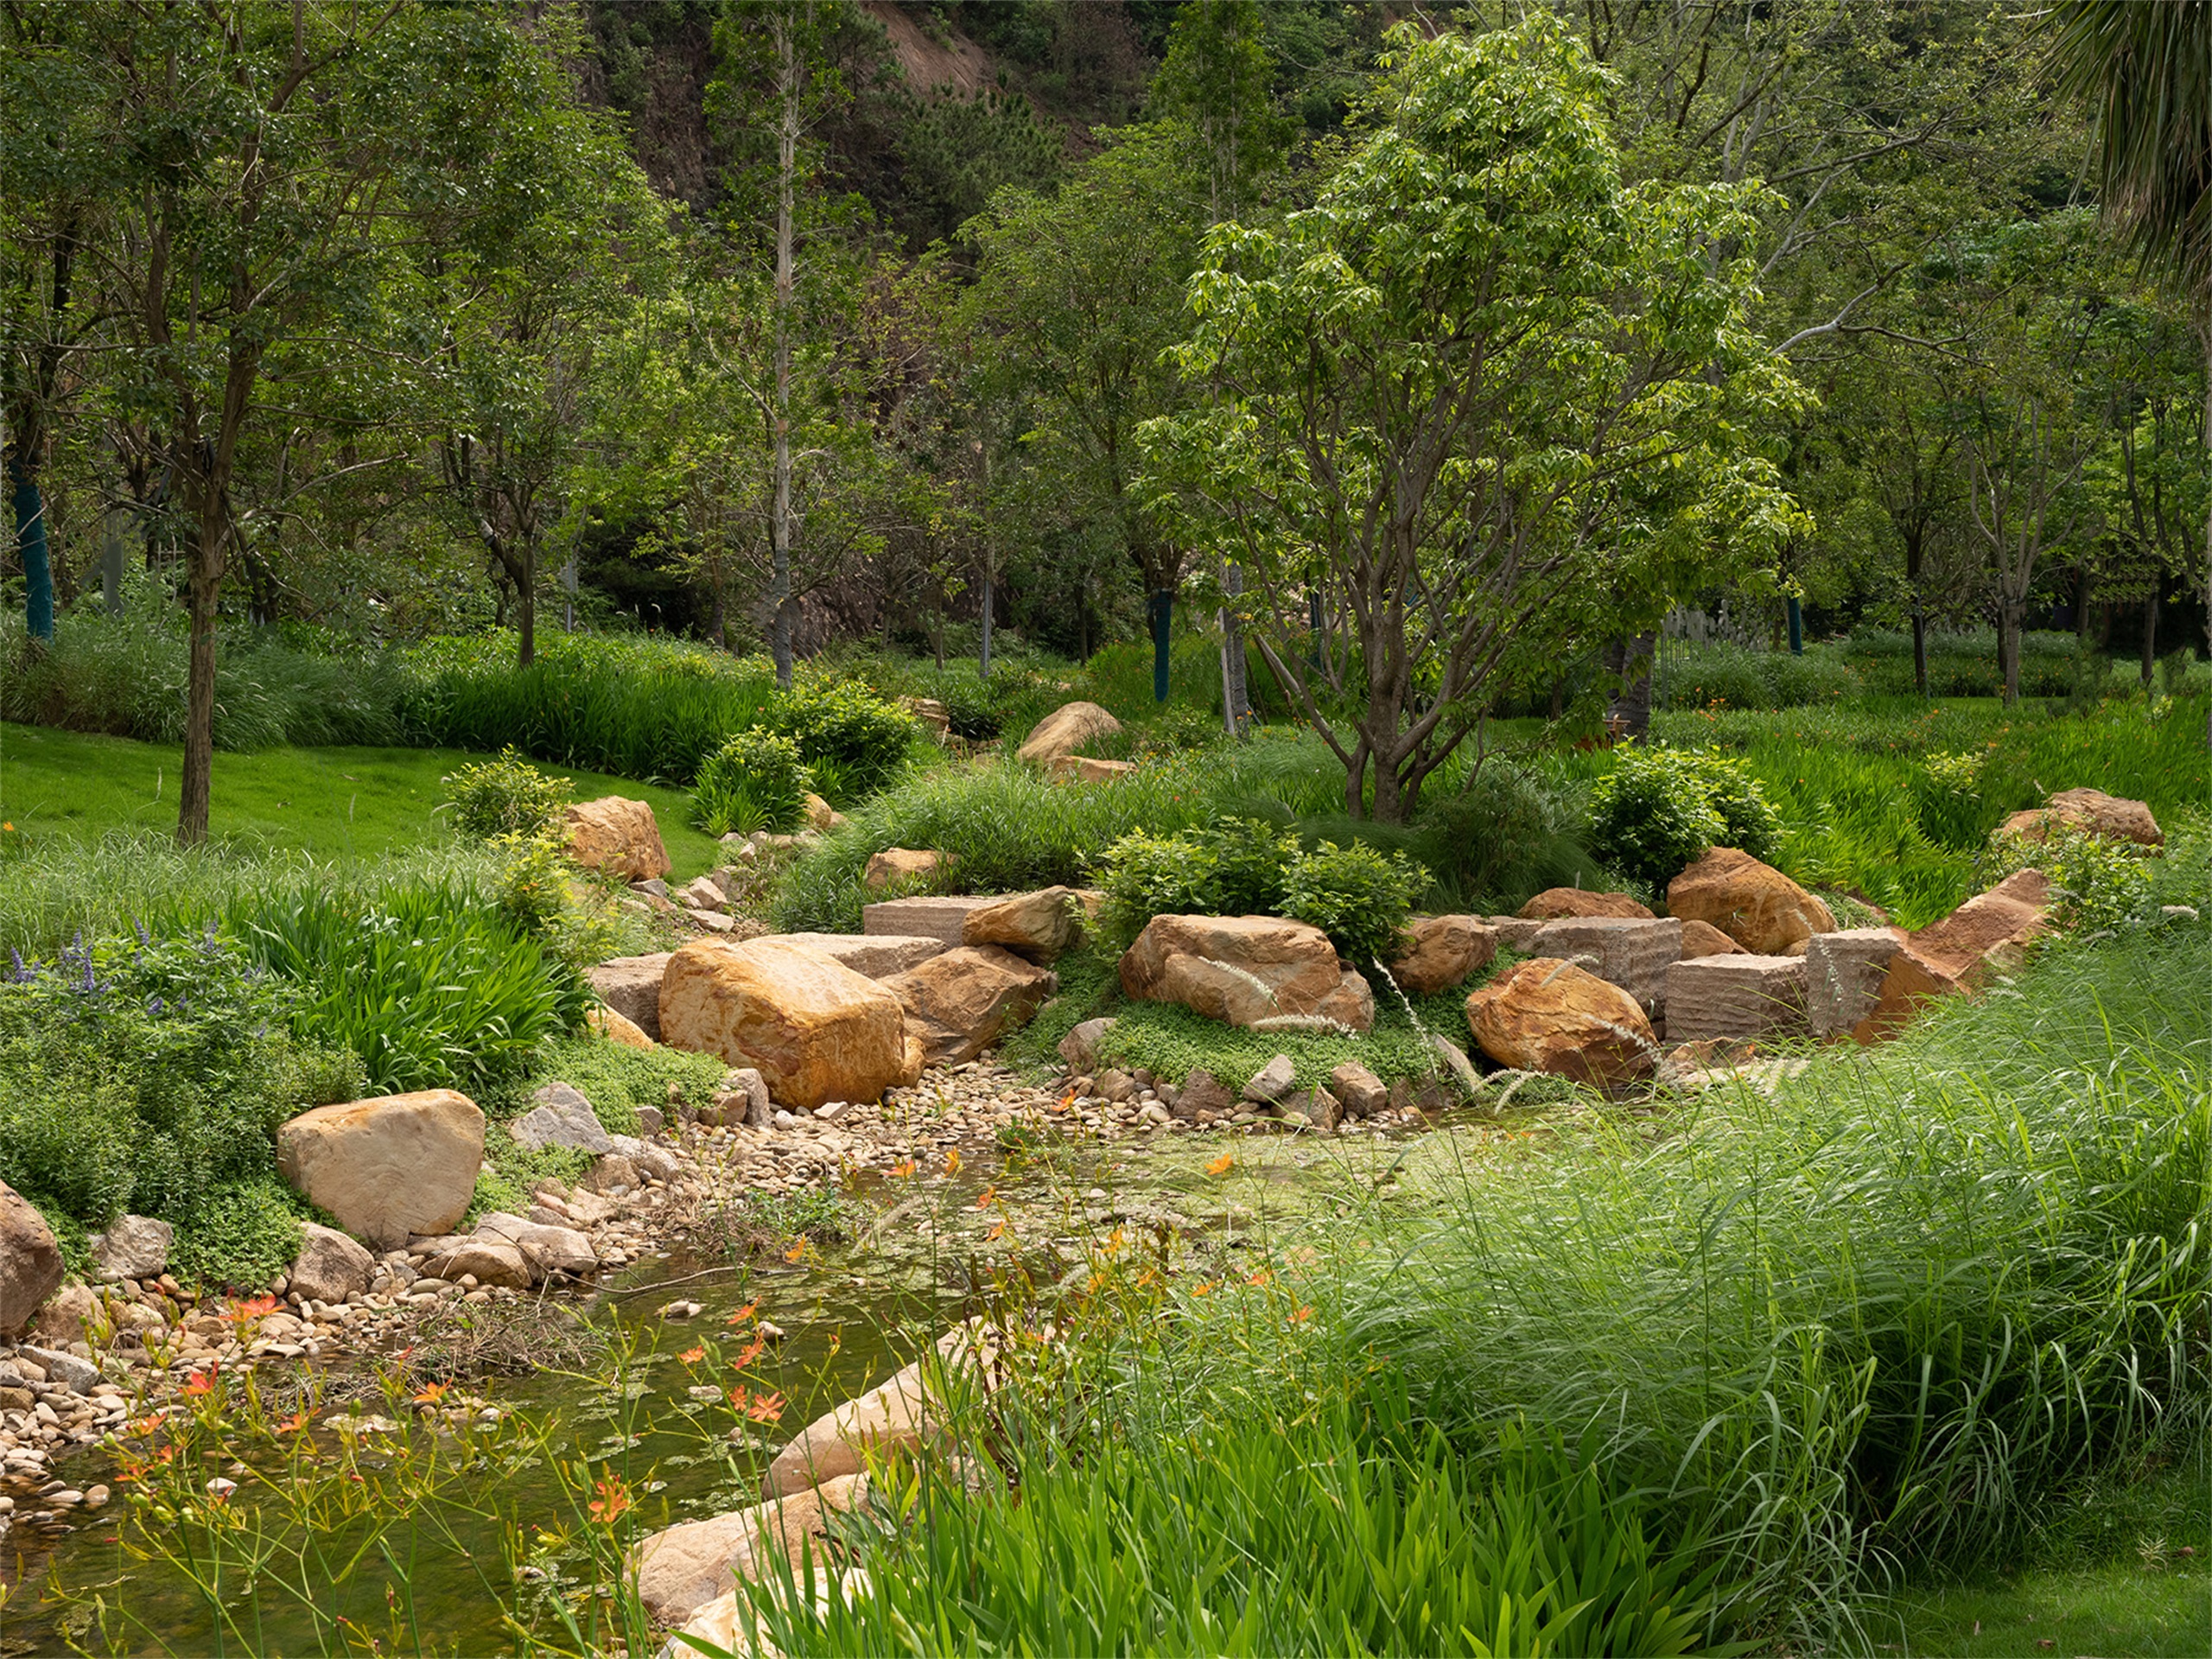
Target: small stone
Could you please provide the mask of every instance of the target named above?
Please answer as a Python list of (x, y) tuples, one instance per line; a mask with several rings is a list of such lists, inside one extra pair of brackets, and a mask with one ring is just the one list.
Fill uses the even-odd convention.
[(703, 1305), (696, 1301), (677, 1300), (664, 1305), (660, 1310), (660, 1315), (664, 1320), (677, 1321), (687, 1320), (695, 1318), (703, 1311)]
[(1287, 1055), (1277, 1054), (1245, 1084), (1242, 1093), (1244, 1099), (1257, 1103), (1271, 1103), (1279, 1101), (1291, 1090), (1296, 1082), (1294, 1065)]

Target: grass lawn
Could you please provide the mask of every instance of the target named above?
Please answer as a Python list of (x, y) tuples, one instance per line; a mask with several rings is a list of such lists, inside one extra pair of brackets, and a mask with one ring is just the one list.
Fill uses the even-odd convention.
[[(318, 857), (369, 856), (439, 843), (450, 836), (445, 815), (431, 816), (448, 794), (441, 777), (480, 757), (454, 749), (332, 747), (217, 753), (213, 765), (211, 833), (224, 841), (303, 850)], [(181, 752), (178, 747), (11, 723), (0, 725), (0, 817), (31, 842), (50, 837), (94, 839), (111, 830), (163, 830), (174, 828)], [(570, 779), (578, 799), (619, 794), (652, 804), (678, 883), (702, 873), (716, 861), (716, 843), (689, 825), (684, 791), (590, 772), (547, 767)]]
[(2202, 1556), (2154, 1568), (2136, 1561), (2083, 1569), (2024, 1573), (2013, 1578), (1903, 1596), (1866, 1620), (1876, 1652), (1930, 1659), (2033, 1659), (2051, 1653), (2070, 1659), (2201, 1659), (2212, 1650), (2212, 1566)]

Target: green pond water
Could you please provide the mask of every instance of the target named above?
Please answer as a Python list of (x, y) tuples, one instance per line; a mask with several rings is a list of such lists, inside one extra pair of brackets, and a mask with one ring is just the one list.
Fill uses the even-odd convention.
[[(1456, 1170), (1485, 1140), (1481, 1129), (1402, 1140), (1177, 1137), (1136, 1142), (1058, 1144), (1042, 1155), (1003, 1160), (994, 1148), (967, 1148), (962, 1173), (869, 1180), (852, 1195), (859, 1220), (851, 1239), (791, 1265), (779, 1258), (738, 1267), (681, 1252), (637, 1265), (575, 1306), (611, 1332), (620, 1360), (588, 1376), (543, 1370), (456, 1383), (512, 1416), (482, 1438), (493, 1452), (427, 1514), (405, 1518), (385, 1535), (391, 1555), (372, 1554), (315, 1592), (313, 1614), (276, 1585), (226, 1579), (220, 1599), (234, 1623), (226, 1633), (203, 1591), (173, 1565), (126, 1551), (121, 1498), (50, 1541), (19, 1528), (7, 1541), (9, 1600), (0, 1610), (0, 1655), (86, 1649), (137, 1654), (385, 1652), (505, 1653), (521, 1645), (505, 1617), (512, 1608), (563, 1649), (555, 1603), (588, 1610), (610, 1576), (575, 1544), (581, 1518), (544, 1458), (518, 1462), (499, 1450), (520, 1425), (550, 1426), (549, 1456), (619, 1478), (637, 1507), (626, 1517), (625, 1537), (757, 1502), (759, 1474), (777, 1446), (815, 1416), (886, 1378), (951, 1321), (982, 1306), (995, 1275), (1017, 1262), (1046, 1287), (1083, 1262), (1084, 1243), (1121, 1225), (1141, 1237), (1164, 1223), (1223, 1262), (1266, 1249), (1288, 1229), (1327, 1222), (1374, 1195), (1379, 1181), (1413, 1192), (1423, 1174)], [(696, 1346), (737, 1347), (728, 1318), (747, 1302), (785, 1332), (746, 1376), (782, 1395), (781, 1421), (729, 1440), (734, 1412), (692, 1395), (709, 1378), (677, 1357)], [(255, 1474), (232, 1468), (242, 1484), (230, 1501), (296, 1546), (301, 1531)], [(79, 1489), (115, 1478), (105, 1454), (87, 1451), (55, 1470)], [(693, 1319), (665, 1321), (660, 1310), (677, 1299), (702, 1305)], [(349, 1529), (340, 1522), (317, 1536), (326, 1551), (342, 1554)], [(434, 1434), (435, 1424), (398, 1411), (399, 1433)], [(357, 1414), (388, 1410), (374, 1402), (332, 1408)], [(337, 1437), (319, 1422), (316, 1444), (335, 1450)], [(356, 1622), (353, 1640), (330, 1623), (339, 1615)], [(1226, 1152), (1230, 1169), (1206, 1168)]]

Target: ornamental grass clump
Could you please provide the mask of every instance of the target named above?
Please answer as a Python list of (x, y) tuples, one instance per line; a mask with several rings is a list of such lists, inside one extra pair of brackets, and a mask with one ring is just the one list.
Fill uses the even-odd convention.
[(761, 831), (786, 835), (801, 828), (805, 819), (805, 798), (815, 787), (814, 774), (803, 760), (798, 742), (788, 735), (757, 728), (734, 734), (702, 764), (692, 791), (692, 823), (703, 832), (716, 836), (732, 833), (748, 836)]

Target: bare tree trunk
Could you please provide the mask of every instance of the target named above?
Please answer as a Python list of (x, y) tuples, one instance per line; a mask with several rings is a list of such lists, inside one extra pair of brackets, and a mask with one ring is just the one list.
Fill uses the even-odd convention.
[(525, 668), (533, 664), (535, 654), (535, 582), (537, 572), (537, 549), (534, 537), (524, 536), (521, 550), (521, 570), (518, 582), (519, 610), (518, 625), (518, 664)]
[(1227, 601), (1221, 612), (1224, 726), (1231, 737), (1242, 735), (1250, 719), (1247, 668), (1241, 621), (1236, 602), (1244, 591), (1243, 569), (1235, 561), (1225, 562), (1222, 582)]
[(1999, 618), (1999, 652), (2003, 705), (2009, 709), (2017, 704), (2018, 698), (2021, 631), (2024, 607), (2007, 594), (2000, 598)]
[(790, 444), (791, 325), (794, 298), (794, 191), (799, 116), (798, 62), (792, 24), (785, 18), (778, 22), (779, 122), (775, 289), (773, 492), (771, 526), (772, 571), (769, 591), (772, 649), (779, 685), (789, 689), (792, 677), (791, 505), (791, 467)]
[(2162, 578), (2154, 576), (2152, 587), (2144, 603), (2140, 666), (2141, 683), (2147, 691), (2152, 683), (2156, 653), (2156, 642)]
[(208, 546), (209, 531), (203, 526), (200, 542), (193, 548), (188, 582), (189, 629), (187, 719), (181, 780), (178, 841), (187, 846), (204, 842), (209, 831), (217, 636), (217, 610), (222, 568), (221, 527), (213, 529), (214, 545)]

